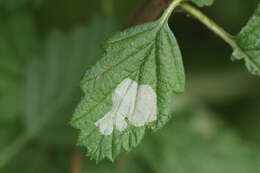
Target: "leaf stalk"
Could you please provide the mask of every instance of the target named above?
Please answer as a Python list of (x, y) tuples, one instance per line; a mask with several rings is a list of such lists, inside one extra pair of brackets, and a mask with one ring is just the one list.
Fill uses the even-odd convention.
[(167, 9), (166, 9), (161, 18), (160, 26), (161, 24), (161, 26), (167, 22), (171, 14), (176, 7), (180, 5), (183, 0), (174, 0), (174, 2), (173, 0)]

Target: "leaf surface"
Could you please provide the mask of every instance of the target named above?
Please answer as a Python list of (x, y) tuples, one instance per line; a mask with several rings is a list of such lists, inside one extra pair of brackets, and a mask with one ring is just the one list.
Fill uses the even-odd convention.
[[(109, 38), (103, 45), (105, 52), (100, 61), (99, 61), (87, 71), (81, 82), (81, 87), (85, 95), (76, 109), (71, 122), (72, 126), (80, 130), (80, 134), (78, 144), (87, 148), (89, 156), (97, 161), (107, 158), (113, 161), (118, 156), (121, 151), (128, 151), (138, 145), (143, 137), (146, 129), (151, 129), (154, 131), (162, 127), (169, 120), (173, 94), (176, 93), (182, 93), (184, 89), (185, 76), (180, 51), (176, 40), (167, 23), (162, 18), (157, 21), (134, 27), (121, 32)], [(152, 106), (154, 97), (155, 94), (155, 105), (156, 109)], [(151, 118), (150, 114), (155, 114), (156, 118)], [(145, 107), (149, 107), (150, 105), (153, 111)], [(144, 98), (140, 95), (146, 95)], [(142, 104), (144, 109), (140, 108)], [(143, 90), (140, 88), (147, 88)]]
[(240, 47), (242, 49), (240, 50), (235, 50), (233, 54), (234, 57), (238, 59), (244, 58), (247, 67), (250, 72), (257, 75), (260, 75), (260, 4), (259, 4), (253, 15), (247, 24), (236, 37), (236, 41)]
[(192, 2), (196, 4), (196, 5), (200, 7), (207, 6), (211, 6), (214, 2), (214, 0), (191, 0)]

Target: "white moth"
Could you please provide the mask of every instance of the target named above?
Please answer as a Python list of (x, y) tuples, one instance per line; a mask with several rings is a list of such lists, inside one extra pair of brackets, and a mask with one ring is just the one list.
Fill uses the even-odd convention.
[(126, 121), (129, 121), (132, 125), (137, 126), (143, 126), (148, 123), (157, 120), (157, 97), (154, 91), (151, 86), (147, 85), (138, 85), (138, 83), (128, 78), (121, 82), (113, 92), (112, 97), (112, 107), (110, 111), (102, 118), (97, 121), (95, 125), (99, 127), (101, 133), (105, 135), (110, 135), (113, 131), (114, 127), (115, 128), (120, 131), (124, 131), (128, 125)]

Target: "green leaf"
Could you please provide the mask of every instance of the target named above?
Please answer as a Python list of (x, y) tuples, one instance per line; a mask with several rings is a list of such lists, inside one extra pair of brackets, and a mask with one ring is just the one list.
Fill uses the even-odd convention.
[(235, 50), (233, 54), (233, 56), (237, 59), (239, 59), (244, 58), (247, 67), (250, 72), (257, 75), (260, 75), (260, 4), (259, 4), (253, 15), (247, 24), (235, 38), (237, 42), (241, 49), (239, 50)]
[(196, 4), (196, 5), (200, 7), (207, 6), (211, 6), (214, 2), (214, 0), (191, 0), (192, 2)]
[(88, 148), (88, 155), (97, 161), (107, 158), (113, 161), (118, 156), (121, 151), (128, 151), (138, 145), (144, 136), (146, 128), (154, 131), (162, 127), (170, 119), (170, 115), (173, 93), (182, 93), (184, 89), (185, 78), (181, 55), (177, 42), (166, 21), (165, 14), (162, 18), (154, 22), (134, 27), (114, 35), (107, 40), (103, 45), (105, 52), (101, 60), (87, 71), (81, 82), (81, 87), (85, 94), (84, 97), (76, 109), (71, 122), (72, 126), (80, 130), (78, 145)]

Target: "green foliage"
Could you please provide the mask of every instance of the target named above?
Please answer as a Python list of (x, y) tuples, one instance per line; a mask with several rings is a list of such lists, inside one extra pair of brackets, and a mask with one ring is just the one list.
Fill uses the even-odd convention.
[(54, 173), (60, 173), (65, 172), (70, 169), (69, 168), (69, 163), (70, 161), (68, 157), (66, 157), (69, 153), (66, 151), (55, 153), (55, 155), (51, 152), (45, 146), (38, 144), (38, 146), (37, 147), (32, 145), (26, 149), (24, 150), (18, 155), (16, 157), (12, 162), (13, 163), (9, 165), (2, 171), (10, 173), (16, 173), (17, 171), (27, 173), (47, 173), (45, 172)]
[[(91, 67), (99, 58), (102, 52), (98, 44), (119, 28), (113, 21), (92, 17), (98, 15), (112, 17), (120, 23), (124, 23), (123, 27), (129, 23), (129, 17), (133, 16), (134, 10), (140, 6), (140, 0), (99, 0), (95, 1), (89, 0), (52, 0), (48, 1), (40, 0), (0, 0), (0, 172), (15, 173), (21, 173), (48, 172), (53, 173), (70, 172), (141, 173), (174, 172), (178, 173), (195, 172), (201, 173), (208, 172), (221, 172), (225, 173), (240, 172), (259, 173), (260, 152), (259, 147), (259, 114), (260, 82), (258, 77), (250, 76), (241, 69), (240, 65), (228, 63), (226, 56), (230, 50), (215, 37), (211, 37), (209, 32), (202, 32), (200, 24), (196, 22), (189, 24), (185, 22), (185, 15), (179, 15), (171, 19), (170, 23), (180, 41), (185, 58), (185, 64), (187, 68), (187, 86), (183, 95), (176, 95), (177, 91), (183, 91), (182, 87), (170, 86), (159, 88), (169, 92), (171, 96), (163, 109), (168, 108), (167, 113), (173, 116), (165, 126), (154, 134), (148, 133), (140, 145), (134, 149), (131, 153), (123, 154), (114, 162), (104, 161), (98, 165), (83, 154), (75, 145), (77, 132), (68, 125), (72, 113), (82, 94), (78, 85), (86, 69), (94, 69), (95, 65)], [(235, 38), (228, 34), (228, 38), (236, 45), (234, 54), (237, 59), (245, 59), (249, 67), (254, 74), (259, 74), (259, 69), (255, 68), (259, 58), (258, 44), (259, 36), (259, 5), (254, 14), (244, 29)], [(232, 2), (223, 1), (210, 10), (210, 14), (230, 31), (239, 31), (240, 27), (252, 13), (260, 0), (237, 0), (234, 4), (236, 8), (231, 8)], [(164, 36), (170, 34), (174, 45), (178, 45), (166, 23), (156, 21), (147, 25), (143, 29), (155, 24), (155, 28), (141, 34), (144, 39), (139, 36), (133, 37), (137, 46), (147, 42), (152, 45), (158, 44), (157, 49), (150, 47), (150, 50), (158, 50), (158, 60), (169, 58), (173, 61), (181, 57), (178, 48), (165, 41)], [(103, 57), (97, 64), (103, 65), (104, 58), (113, 52), (112, 60), (120, 60), (128, 53), (135, 51), (148, 55), (147, 49), (137, 49), (128, 39), (115, 46), (104, 45), (106, 51)], [(146, 80), (155, 80), (154, 71), (155, 62), (147, 60), (142, 68), (145, 75), (140, 80), (144, 86)], [(160, 116), (157, 121), (145, 125), (145, 129), (157, 130), (170, 116), (164, 119)], [(122, 65), (121, 73), (110, 74), (115, 78), (130, 72), (126, 69), (140, 69), (134, 64)], [(176, 69), (170, 62), (162, 64), (171, 67), (170, 72), (165, 80), (172, 84)], [(210, 5), (213, 1), (193, 0), (194, 4), (201, 6)], [(143, 58), (136, 55), (128, 60), (135, 63)], [(97, 93), (86, 92), (83, 98), (91, 96), (95, 99)], [(119, 33), (107, 41), (124, 36)], [(131, 146), (142, 140), (135, 141), (133, 136)], [(104, 88), (114, 82), (104, 82)], [(125, 48), (121, 50), (122, 54), (116, 51), (118, 47)], [(189, 3), (184, 0), (180, 8)], [(102, 114), (95, 114), (94, 118), (98, 119)], [(127, 126), (135, 131), (139, 127)], [(161, 96), (166, 95), (162, 92), (156, 92)], [(175, 54), (170, 52), (171, 48), (175, 49)], [(120, 71), (117, 67), (110, 71)], [(109, 102), (109, 111), (113, 102)], [(41, 2), (48, 2), (40, 7)], [(159, 72), (166, 72), (165, 67)], [(231, 13), (222, 12), (229, 9)], [(127, 32), (138, 32), (132, 29)], [(147, 101), (144, 109), (149, 105)], [(102, 108), (98, 112), (105, 112)], [(87, 139), (84, 144), (89, 145)], [(249, 61), (251, 57), (255, 62)], [(173, 105), (169, 104), (173, 99)], [(116, 147), (115, 152), (120, 151)], [(93, 154), (88, 151), (88, 155)]]
[(34, 21), (30, 13), (26, 10), (20, 10), (11, 14), (4, 11), (0, 11), (0, 79), (0, 115), (1, 123), (9, 121), (14, 121), (19, 110), (21, 101), (23, 96), (21, 93), (22, 87), (22, 81), (19, 79), (23, 77), (23, 68), (25, 63), (27, 59), (35, 53), (39, 44), (37, 39), (37, 35), (36, 30), (34, 25)]
[[(39, 136), (39, 140), (47, 142), (51, 138), (52, 145), (53, 144), (59, 145), (61, 142), (69, 144), (74, 143), (69, 134), (65, 136), (58, 134), (66, 130), (70, 134), (72, 133), (68, 126), (64, 126), (67, 122), (72, 112), (72, 110), (75, 105), (70, 102), (79, 94), (78, 85), (81, 75), (85, 70), (89, 66), (94, 63), (94, 58), (100, 54), (100, 50), (98, 44), (101, 41), (116, 28), (116, 24), (109, 20), (104, 20), (96, 19), (94, 23), (93, 21), (88, 28), (79, 28), (66, 35), (59, 32), (53, 32), (48, 38), (46, 42), (46, 46), (42, 57), (29, 65), (27, 75), (27, 81), (26, 114), (26, 123), (29, 131), (34, 131), (47, 125), (47, 130), (42, 131), (43, 135), (48, 134), (48, 138)], [(102, 34), (99, 34), (98, 30), (102, 30)], [(103, 25), (106, 29), (102, 29)], [(86, 56), (91, 58), (85, 58)]]
[[(88, 155), (98, 161), (107, 158), (113, 161), (121, 151), (128, 151), (137, 146), (144, 136), (145, 130), (150, 128), (154, 130), (158, 129), (164, 125), (169, 120), (173, 93), (181, 93), (184, 89), (184, 73), (180, 51), (177, 42), (168, 25), (163, 14), (162, 18), (155, 22), (142, 25), (126, 30), (115, 35), (110, 38), (104, 43), (105, 53), (101, 60), (87, 71), (81, 82), (81, 86), (85, 94), (83, 99), (75, 111), (71, 124), (80, 130), (79, 145), (87, 147), (88, 151)], [(157, 97), (158, 113), (156, 121), (145, 125), (136, 127), (131, 124), (123, 131), (113, 130), (112, 134), (106, 135), (102, 135), (95, 123), (109, 112), (112, 106), (112, 93), (119, 84), (128, 77), (135, 81), (140, 85), (150, 85), (156, 93)]]
[(21, 89), (17, 86), (19, 86), (18, 82), (13, 80), (10, 80), (10, 78), (6, 76), (1, 76), (0, 85), (0, 124), (7, 124), (14, 121), (16, 118), (16, 114), (19, 110), (20, 97), (21, 97), (20, 91)]
[(214, 0), (191, 0), (191, 1), (200, 7), (207, 6), (211, 6), (214, 2)]
[(6, 123), (4, 120), (5, 124), (4, 124), (1, 119), (0, 135), (0, 147), (1, 149), (7, 146), (13, 138), (17, 133), (19, 129), (18, 127), (17, 129), (17, 125), (19, 124), (13, 122), (11, 123)]
[(38, 43), (37, 37), (34, 20), (29, 12), (25, 10), (20, 10), (10, 14), (8, 12), (2, 11), (0, 13), (0, 59), (1, 57), (0, 66), (0, 75), (7, 75), (11, 77), (17, 77), (21, 72), (21, 65), (25, 63), (27, 59), (33, 55), (36, 51), (39, 44)]
[(195, 173), (206, 173), (210, 172), (215, 173), (220, 173), (255, 172), (259, 173), (260, 151), (252, 145), (248, 143), (242, 144), (243, 142), (236, 132), (228, 129), (227, 126), (217, 119), (215, 113), (208, 110), (203, 106), (193, 105), (190, 110), (187, 106), (186, 111), (178, 114), (174, 121), (171, 121), (163, 130), (156, 134), (148, 137), (136, 152), (137, 156), (141, 160), (154, 172), (168, 172), (173, 169), (175, 173), (190, 172), (190, 170)]
[(225, 173), (248, 172), (254, 172), (259, 173), (259, 166), (260, 156), (259, 158), (260, 150), (251, 144), (242, 140), (236, 131), (232, 130), (224, 123), (221, 120), (217, 119), (218, 115), (210, 110), (204, 105), (193, 103), (189, 105), (185, 104), (185, 112), (183, 109), (178, 112), (174, 111), (175, 118), (170, 120), (168, 124), (161, 130), (158, 133), (147, 136), (139, 147), (130, 154), (125, 155), (121, 157), (112, 165), (102, 161), (102, 164), (96, 165), (92, 162), (85, 160), (82, 172), (86, 172), (88, 170), (92, 173), (99, 172), (114, 173), (149, 172), (153, 173), (160, 172), (170, 172), (173, 170), (177, 173), (185, 173), (191, 171), (195, 173), (206, 173), (210, 172), (217, 173), (221, 172)]
[[(70, 34), (66, 35), (59, 32), (54, 32), (48, 37), (44, 51), (42, 56), (31, 63), (29, 65), (27, 73), (27, 83), (26, 88), (27, 92), (26, 97), (26, 107), (25, 111), (26, 119), (26, 124), (29, 131), (36, 131), (53, 118), (57, 112), (68, 104), (78, 91), (77, 86), (80, 78), (80, 74), (87, 68), (87, 64), (91, 64), (93, 60), (84, 58), (86, 55), (96, 57), (99, 53), (99, 48), (94, 43), (102, 40), (107, 33), (110, 33), (115, 27), (113, 23), (105, 20), (101, 21), (98, 20), (92, 24), (88, 29), (84, 28), (80, 28), (71, 32)], [(102, 26), (106, 27), (107, 32), (103, 30), (103, 33), (95, 36), (91, 34)], [(92, 39), (92, 45), (88, 41)]]
[(260, 25), (260, 4), (259, 4), (253, 15), (247, 24), (242, 30), (235, 38), (242, 50), (235, 50), (234, 55), (235, 58), (244, 58), (248, 69), (251, 73), (258, 75), (260, 75)]
[[(33, 138), (44, 143), (55, 145), (59, 145), (62, 144), (65, 148), (74, 144), (74, 134), (69, 127), (65, 125), (68, 121), (73, 109), (75, 105), (70, 100), (76, 99), (79, 94), (79, 90), (77, 86), (80, 80), (81, 74), (85, 71), (86, 67), (92, 64), (95, 58), (100, 54), (100, 50), (98, 46), (98, 42), (102, 41), (106, 35), (110, 34), (117, 27), (112, 21), (96, 19), (89, 28), (79, 28), (66, 35), (59, 32), (54, 32), (50, 34), (45, 44), (46, 44), (42, 54), (38, 58), (33, 60), (28, 64), (26, 78), (26, 82), (25, 86), (26, 90), (25, 96), (24, 123), (25, 128), (24, 131), (25, 135), (18, 137), (18, 143), (15, 139), (14, 143), (0, 154), (0, 162), (6, 158), (10, 158)], [(60, 134), (65, 131), (69, 132), (65, 136)], [(102, 29), (103, 33), (102, 34), (96, 33), (97, 31)], [(86, 59), (85, 56), (90, 56), (91, 58)], [(104, 29), (100, 26), (107, 27)], [(9, 152), (13, 150), (16, 152)], [(2, 163), (0, 163), (1, 168)]]
[(158, 133), (147, 136), (139, 147), (132, 153), (124, 156), (112, 165), (106, 164), (105, 162), (97, 166), (90, 163), (86, 164), (86, 168), (83, 167), (83, 171), (92, 170), (91, 172), (123, 173), (140, 172), (149, 172), (153, 173), (160, 172), (170, 172), (173, 170), (177, 173), (185, 173), (191, 171), (195, 173), (209, 173), (207, 172), (217, 173), (221, 172), (225, 173), (248, 172), (254, 172), (259, 173), (260, 150), (253, 145), (242, 140), (236, 131), (232, 130), (224, 123), (221, 120), (217, 119), (218, 115), (210, 110), (204, 105), (193, 103), (189, 105), (185, 105), (185, 112), (183, 109), (179, 112), (174, 111), (175, 113), (175, 118), (170, 120), (168, 124), (160, 131)]

